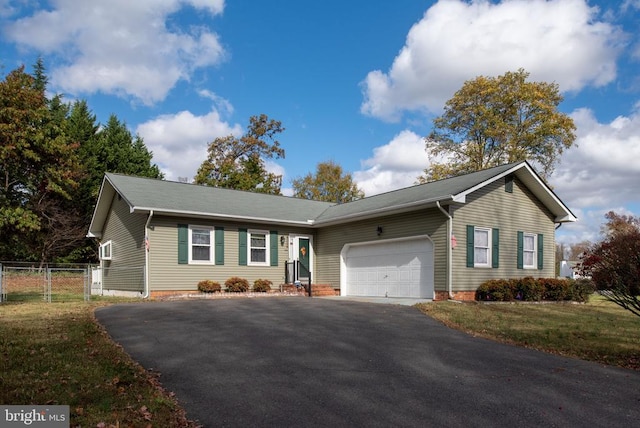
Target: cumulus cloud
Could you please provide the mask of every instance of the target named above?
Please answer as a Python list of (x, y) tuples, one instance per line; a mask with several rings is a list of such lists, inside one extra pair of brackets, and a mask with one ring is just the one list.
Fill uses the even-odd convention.
[(565, 226), (563, 233), (578, 241), (583, 239), (596, 240), (599, 226), (604, 220), (604, 213), (613, 210), (617, 212), (629, 212), (629, 207), (640, 206), (640, 163), (636, 160), (640, 159), (640, 103), (633, 112), (627, 116), (620, 116), (608, 123), (600, 123), (591, 110), (585, 108), (576, 110), (571, 115), (577, 125), (577, 136), (576, 145), (564, 153), (560, 163), (550, 180), (558, 194), (569, 207), (576, 211), (580, 223)]
[(362, 83), (364, 99), (360, 112), (389, 121), (398, 121), (404, 110), (439, 112), (444, 104), (465, 81), (480, 75), (496, 76), (522, 68), (530, 72), (532, 79), (559, 83), (561, 91), (577, 91), (589, 85), (599, 87), (612, 82), (616, 75), (616, 59), (625, 41), (622, 31), (606, 22), (598, 21), (598, 9), (589, 6), (585, 0), (557, 1), (535, 0), (504, 0), (497, 4), (485, 1), (440, 0), (426, 11), (422, 19), (410, 29), (403, 47), (387, 73), (380, 70), (371, 71)]
[(176, 180), (181, 177), (192, 181), (200, 165), (207, 157), (207, 145), (216, 138), (231, 135), (240, 136), (243, 131), (239, 124), (232, 125), (224, 121), (217, 110), (213, 110), (204, 116), (197, 116), (188, 111), (182, 111), (176, 114), (163, 115), (139, 125), (135, 131), (144, 139), (145, 144), (153, 153), (153, 161), (158, 164), (168, 180)]
[(425, 143), (422, 137), (409, 130), (404, 130), (397, 135), (388, 143), (373, 149), (373, 156), (361, 162), (362, 170), (353, 172), (353, 179), (362, 190), (369, 196), (413, 185), (419, 176), (428, 165), (428, 159), (425, 150)]
[(168, 28), (168, 18), (186, 5), (208, 12), (212, 16), (223, 13), (224, 0), (95, 0), (89, 1), (55, 0), (50, 10), (39, 10), (8, 25), (5, 29), (5, 37), (21, 45), (46, 53), (57, 54), (62, 65), (54, 67), (50, 73), (51, 83), (56, 89), (73, 94), (100, 92), (132, 97), (146, 104), (152, 104), (164, 99), (173, 86), (180, 80), (187, 79), (196, 68), (217, 64), (225, 58), (225, 52), (217, 34), (202, 26), (185, 29)]

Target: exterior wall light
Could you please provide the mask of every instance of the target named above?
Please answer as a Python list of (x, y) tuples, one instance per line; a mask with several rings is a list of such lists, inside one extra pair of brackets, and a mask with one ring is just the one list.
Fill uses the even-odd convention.
[(380, 236), (383, 232), (383, 230), (382, 226), (377, 226), (377, 235)]

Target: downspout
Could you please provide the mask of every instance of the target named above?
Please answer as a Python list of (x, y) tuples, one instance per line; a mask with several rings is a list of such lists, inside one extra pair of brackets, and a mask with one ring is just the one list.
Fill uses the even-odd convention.
[(453, 233), (453, 221), (452, 217), (446, 210), (442, 208), (439, 201), (436, 201), (436, 205), (441, 212), (447, 217), (448, 238), (447, 239), (447, 288), (449, 299), (453, 299), (454, 298), (452, 290), (452, 254), (451, 241)]
[(149, 297), (150, 293), (149, 278), (149, 240), (148, 242), (149, 236), (149, 226), (151, 221), (154, 214), (154, 210), (150, 210), (149, 216), (145, 225), (145, 236), (144, 234), (145, 240), (144, 244), (145, 252), (145, 263), (144, 286), (144, 292), (142, 297), (145, 299)]

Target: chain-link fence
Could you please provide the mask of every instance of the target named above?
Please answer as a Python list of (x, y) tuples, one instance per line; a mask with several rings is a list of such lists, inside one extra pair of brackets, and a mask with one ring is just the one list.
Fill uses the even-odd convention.
[(90, 266), (86, 265), (71, 265), (67, 266), (55, 265), (31, 265), (24, 263), (4, 263), (0, 264), (0, 301), (19, 301), (23, 302), (36, 301), (54, 302), (75, 301), (88, 301), (91, 295)]

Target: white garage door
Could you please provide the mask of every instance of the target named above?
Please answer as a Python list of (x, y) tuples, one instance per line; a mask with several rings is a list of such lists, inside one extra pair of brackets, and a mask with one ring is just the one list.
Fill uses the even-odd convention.
[(434, 290), (434, 277), (433, 246), (430, 240), (423, 238), (418, 239), (384, 242), (362, 245), (354, 245), (348, 248), (345, 259), (346, 269), (346, 294), (353, 296), (401, 297), (422, 298), (433, 298)]

